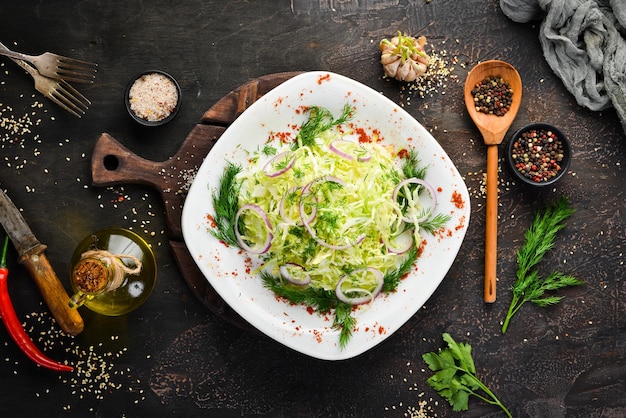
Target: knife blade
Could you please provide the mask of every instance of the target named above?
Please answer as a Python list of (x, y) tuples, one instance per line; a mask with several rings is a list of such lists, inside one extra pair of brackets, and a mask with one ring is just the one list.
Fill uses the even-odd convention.
[(68, 306), (69, 297), (67, 293), (45, 255), (46, 246), (38, 241), (18, 209), (4, 191), (0, 188), (0, 222), (13, 243), (19, 255), (19, 262), (24, 265), (34, 280), (43, 298), (55, 319), (64, 332), (71, 335), (77, 335), (84, 330), (84, 322), (77, 310)]

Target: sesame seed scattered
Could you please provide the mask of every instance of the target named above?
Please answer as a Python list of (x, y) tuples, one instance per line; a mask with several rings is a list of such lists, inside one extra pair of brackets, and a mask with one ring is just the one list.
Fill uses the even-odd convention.
[[(91, 345), (87, 347), (81, 346), (74, 337), (66, 334), (56, 325), (56, 320), (46, 311), (44, 312), (33, 312), (25, 316), (24, 329), (40, 331), (31, 333), (38, 336), (35, 341), (41, 347), (43, 352), (62, 349), (65, 353), (65, 359), (76, 369), (70, 374), (60, 374), (58, 378), (62, 386), (54, 385), (52, 389), (46, 388), (43, 393), (34, 391), (34, 397), (39, 398), (50, 395), (55, 396), (58, 390), (67, 390), (62, 387), (70, 388), (75, 401), (60, 407), (66, 412), (79, 405), (80, 401), (88, 399), (95, 400), (105, 400), (106, 396), (114, 391), (124, 390), (129, 393), (143, 394), (142, 384), (141, 380), (133, 376), (133, 370), (128, 367), (121, 369), (116, 363), (127, 351), (127, 347), (121, 347), (116, 350), (104, 351), (102, 342), (95, 347)], [(145, 396), (138, 396), (132, 401), (136, 404), (145, 399)], [(18, 374), (19, 362), (15, 361), (13, 374)], [(114, 335), (110, 340), (118, 342), (120, 336)], [(11, 362), (6, 357), (5, 362)]]
[(428, 53), (430, 58), (426, 73), (419, 77), (413, 82), (403, 84), (400, 89), (405, 102), (401, 103), (402, 107), (411, 105), (411, 99), (416, 96), (420, 98), (433, 97), (437, 94), (441, 95), (445, 95), (449, 82), (458, 83), (458, 76), (454, 75), (455, 65), (459, 62), (457, 57), (449, 57), (447, 50), (443, 49), (439, 51), (431, 44), (430, 49)]

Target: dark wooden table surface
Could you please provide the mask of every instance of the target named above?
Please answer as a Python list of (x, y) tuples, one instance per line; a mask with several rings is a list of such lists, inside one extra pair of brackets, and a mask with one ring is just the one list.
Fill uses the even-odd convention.
[[(307, 417), (504, 416), (497, 408), (472, 398), (468, 412), (456, 413), (425, 383), (429, 374), (421, 354), (443, 347), (442, 332), (472, 345), (478, 373), (516, 417), (623, 417), (626, 413), (626, 287), (624, 279), (626, 138), (614, 111), (592, 112), (579, 107), (544, 61), (538, 40), (538, 24), (515, 24), (501, 13), (497, 0), (367, 0), (361, 1), (255, 0), (165, 1), (38, 1), (2, 2), (0, 41), (17, 50), (35, 53), (51, 51), (99, 63), (96, 83), (79, 88), (94, 103), (82, 120), (68, 115), (34, 90), (32, 80), (8, 59), (0, 58), (0, 185), (12, 198), (47, 249), (48, 258), (68, 289), (68, 260), (81, 238), (106, 226), (132, 229), (148, 241), (157, 256), (158, 282), (150, 299), (136, 311), (121, 317), (104, 317), (81, 308), (86, 330), (74, 339), (60, 333), (27, 272), (17, 263), (15, 251), (9, 252), (10, 292), (17, 312), (32, 337), (52, 358), (66, 359), (79, 370), (62, 376), (33, 365), (0, 328), (0, 410), (3, 416), (124, 416)], [(319, 70), (341, 73), (374, 88), (401, 105), (434, 134), (461, 172), (471, 193), (472, 219), (458, 258), (434, 295), (402, 328), (377, 347), (353, 359), (336, 362), (315, 360), (235, 325), (212, 311), (191, 291), (170, 250), (164, 205), (158, 190), (140, 183), (93, 187), (90, 162), (95, 142), (106, 131), (134, 153), (150, 161), (164, 161), (174, 154), (207, 109), (232, 90), (249, 81), (273, 72)], [(500, 58), (518, 67), (524, 86), (522, 105), (512, 130), (535, 120), (555, 123), (568, 135), (574, 147), (573, 162), (565, 178), (555, 186), (538, 192), (514, 183), (504, 165), (500, 174), (498, 300), (490, 306), (482, 302), (485, 146), (463, 105), (462, 90), (467, 71), (478, 61)], [(512, 296), (509, 290), (515, 276), (515, 255), (535, 211), (565, 195), (577, 210), (540, 268), (561, 270), (585, 280), (586, 286), (564, 290), (565, 300), (551, 308), (524, 306), (504, 336), (499, 330)], [(174, 121), (155, 130), (138, 127), (127, 115), (122, 96), (130, 76), (147, 69), (160, 69), (175, 75), (183, 90), (183, 107)], [(439, 55), (448, 74), (439, 74), (423, 92), (383, 78), (377, 48), (379, 40), (400, 31), (427, 36), (431, 53)]]

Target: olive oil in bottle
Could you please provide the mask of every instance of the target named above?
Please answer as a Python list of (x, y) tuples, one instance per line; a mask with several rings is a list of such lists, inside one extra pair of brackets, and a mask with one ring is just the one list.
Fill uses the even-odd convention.
[(71, 307), (76, 308), (83, 305), (93, 311), (104, 315), (113, 316), (123, 315), (136, 309), (148, 299), (155, 285), (156, 279), (156, 262), (152, 250), (142, 238), (133, 232), (125, 229), (114, 228), (101, 230), (91, 234), (78, 245), (70, 261), (70, 283), (75, 293), (68, 302)]

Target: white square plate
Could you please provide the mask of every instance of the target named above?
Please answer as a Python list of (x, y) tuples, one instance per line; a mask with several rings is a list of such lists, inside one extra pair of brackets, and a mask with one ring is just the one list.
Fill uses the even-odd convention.
[[(263, 96), (234, 121), (210, 151), (199, 170), (186, 199), (182, 217), (182, 226), (185, 243), (200, 269), (212, 287), (238, 314), (263, 333), (292, 349), (316, 358), (331, 360), (347, 359), (363, 353), (388, 338), (418, 311), (441, 283), (455, 259), (464, 238), (470, 218), (470, 200), (466, 186), (458, 171), (443, 149), (427, 130), (405, 111), (376, 91), (351, 79), (330, 72), (307, 72), (288, 80)], [(347, 346), (341, 349), (339, 345), (339, 331), (332, 328), (333, 315), (312, 314), (305, 306), (293, 305), (279, 299), (265, 287), (259, 277), (248, 273), (260, 265), (238, 248), (229, 248), (210, 234), (211, 218), (214, 214), (212, 197), (228, 161), (245, 165), (251, 152), (259, 149), (278, 132), (292, 132), (294, 137), (307, 116), (302, 111), (303, 106), (325, 107), (338, 117), (346, 103), (355, 107), (354, 117), (350, 123), (369, 132), (380, 131), (385, 143), (417, 149), (421, 165), (428, 165), (426, 178), (438, 192), (438, 204), (435, 212), (452, 215), (445, 229), (436, 235), (422, 234), (425, 241), (423, 252), (408, 277), (402, 280), (396, 292), (380, 295), (371, 303), (353, 312), (358, 323)]]

